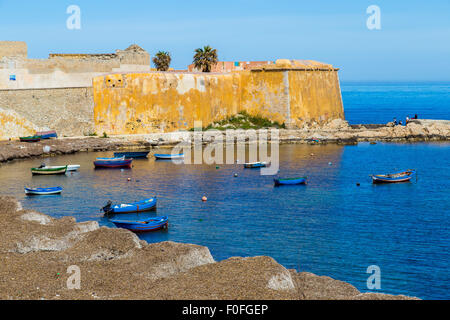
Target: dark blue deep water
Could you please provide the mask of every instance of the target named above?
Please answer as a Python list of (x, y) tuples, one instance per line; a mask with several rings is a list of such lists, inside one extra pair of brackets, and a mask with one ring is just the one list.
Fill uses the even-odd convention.
[[(155, 195), (159, 197), (157, 215), (169, 215), (170, 225), (168, 230), (140, 236), (149, 242), (169, 240), (208, 246), (216, 260), (237, 256), (270, 255), (286, 267), (328, 276), (348, 282), (366, 292), (367, 266), (378, 265), (381, 269), (381, 292), (412, 295), (430, 299), (448, 299), (450, 287), (449, 271), (450, 251), (450, 143), (376, 144), (362, 143), (356, 146), (339, 146), (281, 145), (280, 150), (280, 173), (284, 176), (308, 175), (310, 183), (306, 186), (273, 187), (273, 177), (260, 175), (258, 170), (243, 169), (241, 165), (224, 165), (217, 169), (215, 165), (176, 165), (169, 162), (156, 162), (152, 159), (136, 161), (131, 170), (93, 170), (92, 159), (109, 153), (89, 153), (13, 162), (0, 166), (0, 193), (13, 195), (19, 198), (24, 206), (58, 217), (73, 215), (78, 221), (95, 220), (103, 225), (114, 226), (98, 211), (108, 199), (121, 202), (138, 200)], [(372, 185), (368, 174), (389, 172), (409, 168), (418, 169), (418, 179), (410, 183), (391, 185)], [(29, 169), (43, 161), (52, 164), (76, 163), (82, 165), (80, 172), (64, 176), (31, 176)], [(26, 197), (23, 193), (23, 185), (42, 186), (62, 185), (64, 189), (62, 196)], [(204, 204), (201, 199), (204, 194), (209, 198)]]
[(343, 82), (341, 85), (342, 97), (344, 105), (345, 115), (350, 124), (355, 124), (386, 123), (392, 121), (394, 117), (405, 122), (406, 116), (413, 117), (416, 113), (420, 119), (443, 119), (450, 120), (450, 82), (428, 82), (398, 83), (394, 82), (390, 83), (370, 82)]

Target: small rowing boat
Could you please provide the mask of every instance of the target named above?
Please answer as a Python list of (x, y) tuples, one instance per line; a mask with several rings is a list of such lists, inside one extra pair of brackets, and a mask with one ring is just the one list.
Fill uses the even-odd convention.
[(122, 157), (136, 159), (147, 158), (149, 151), (144, 151), (140, 152), (115, 152), (114, 155), (116, 157)]
[(27, 137), (21, 137), (19, 138), (21, 142), (30, 142), (30, 143), (34, 142), (38, 142), (42, 139), (41, 138), (40, 136), (29, 136)]
[(57, 134), (55, 130), (50, 130), (52, 131), (37, 132), (36, 131), (35, 136), (39, 136), (42, 140), (43, 139), (57, 138)]
[(152, 198), (133, 203), (127, 204), (112, 205), (112, 201), (108, 201), (108, 202), (102, 209), (106, 214), (129, 213), (134, 213), (145, 212), (150, 211), (156, 209), (157, 201), (157, 197)]
[(132, 163), (133, 159), (115, 160), (101, 160), (97, 159), (94, 163), (95, 168), (131, 168)]
[(62, 192), (63, 188), (62, 187), (58, 187), (40, 188), (30, 188), (24, 187), (25, 191), (25, 194), (30, 195), (50, 195), (59, 194)]
[(244, 164), (244, 168), (260, 168), (268, 166), (266, 162), (253, 162), (251, 163), (246, 163)]
[(411, 169), (404, 172), (397, 173), (393, 174), (377, 175), (371, 175), (373, 183), (375, 184), (380, 183), (391, 183), (406, 182), (410, 181), (413, 176), (416, 172), (416, 171)]
[(307, 182), (307, 177), (299, 177), (295, 178), (287, 178), (283, 179), (279, 178), (280, 179), (274, 179), (275, 186), (288, 185), (295, 185), (306, 184)]
[(155, 158), (158, 160), (169, 160), (180, 159), (184, 159), (184, 154), (154, 154)]
[(97, 157), (96, 160), (99, 161), (121, 161), (125, 160), (125, 156), (122, 156), (118, 157), (110, 157), (112, 158), (104, 157)]
[(65, 174), (67, 170), (67, 166), (43, 166), (41, 165), (40, 167), (32, 168), (31, 169), (32, 174), (35, 175), (48, 175)]
[(135, 232), (143, 232), (154, 231), (167, 228), (168, 226), (168, 219), (167, 215), (162, 217), (157, 217), (146, 219), (133, 221), (121, 220), (109, 220), (113, 223), (119, 228), (123, 228)]
[(67, 165), (67, 171), (77, 171), (80, 167), (80, 165)]

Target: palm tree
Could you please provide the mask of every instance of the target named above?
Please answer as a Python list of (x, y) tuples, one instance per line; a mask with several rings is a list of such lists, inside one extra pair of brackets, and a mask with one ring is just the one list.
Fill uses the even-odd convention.
[(167, 71), (169, 68), (171, 61), (171, 57), (169, 52), (162, 51), (158, 51), (155, 56), (152, 60), (155, 66), (158, 71)]
[(208, 45), (203, 48), (199, 48), (195, 50), (195, 53), (193, 63), (197, 69), (201, 70), (203, 72), (211, 72), (211, 70), (212, 66), (216, 64), (218, 60), (217, 50), (212, 48)]

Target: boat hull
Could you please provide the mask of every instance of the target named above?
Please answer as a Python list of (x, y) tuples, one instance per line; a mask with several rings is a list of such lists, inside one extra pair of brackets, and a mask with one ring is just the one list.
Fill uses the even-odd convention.
[(43, 139), (57, 138), (57, 134), (56, 131), (52, 130), (53, 131), (40, 132), (36, 132), (35, 136), (39, 136), (42, 140)]
[(62, 190), (63, 190), (62, 187), (44, 188), (26, 188), (25, 186), (25, 194), (28, 195), (52, 195), (61, 194)]
[(155, 197), (142, 201), (128, 204), (124, 204), (111, 206), (106, 206), (102, 209), (105, 213), (106, 214), (120, 214), (135, 213), (146, 212), (154, 210), (156, 210), (157, 202), (157, 198)]
[(80, 167), (80, 165), (68, 165), (67, 167), (67, 171), (77, 171)]
[(157, 217), (145, 220), (139, 221), (135, 221), (113, 220), (109, 220), (113, 223), (119, 228), (123, 228), (132, 231), (136, 233), (145, 232), (158, 231), (156, 230), (164, 229), (168, 227), (168, 217), (167, 216), (163, 217)]
[(274, 179), (274, 182), (275, 186), (290, 185), (297, 185), (306, 184), (307, 182), (306, 178), (304, 177), (300, 178), (286, 179)]
[(124, 157), (128, 159), (132, 158), (133, 159), (140, 159), (147, 158), (149, 151), (145, 151), (147, 152), (115, 152), (114, 155), (116, 157)]
[(372, 175), (372, 182), (375, 184), (383, 184), (396, 183), (409, 182), (412, 178), (416, 171), (410, 170), (408, 171), (407, 171), (395, 174), (381, 175)]
[(28, 143), (39, 142), (41, 139), (41, 137), (37, 136), (32, 136), (28, 137), (21, 137), (19, 138), (21, 142), (30, 142)]
[(52, 167), (36, 168), (32, 168), (31, 171), (33, 175), (54, 175), (65, 174), (67, 170), (67, 166), (63, 166), (59, 167)]
[(246, 163), (244, 164), (244, 168), (262, 168), (267, 166), (267, 163), (263, 162), (259, 162), (255, 163)]
[(94, 164), (95, 168), (131, 168), (132, 162), (133, 159), (127, 159), (125, 160), (118, 160), (120, 161), (114, 160), (98, 160), (94, 161)]
[(173, 155), (171, 154), (154, 154), (155, 158), (158, 160), (169, 160), (180, 159), (184, 159), (184, 154)]

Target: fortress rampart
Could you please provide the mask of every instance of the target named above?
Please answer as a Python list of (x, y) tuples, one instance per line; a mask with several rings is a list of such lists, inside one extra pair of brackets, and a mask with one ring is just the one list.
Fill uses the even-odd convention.
[(202, 121), (204, 126), (243, 110), (255, 115), (259, 115), (284, 124), (291, 128), (300, 127), (307, 123), (315, 122), (321, 124), (333, 119), (344, 118), (344, 114), (337, 70), (331, 66), (312, 61), (278, 60), (276, 64), (245, 71), (226, 73), (185, 73), (163, 72), (137, 73), (119, 73), (96, 77), (93, 81), (94, 113), (95, 131), (113, 134), (123, 134), (165, 132), (194, 128), (194, 121)]

